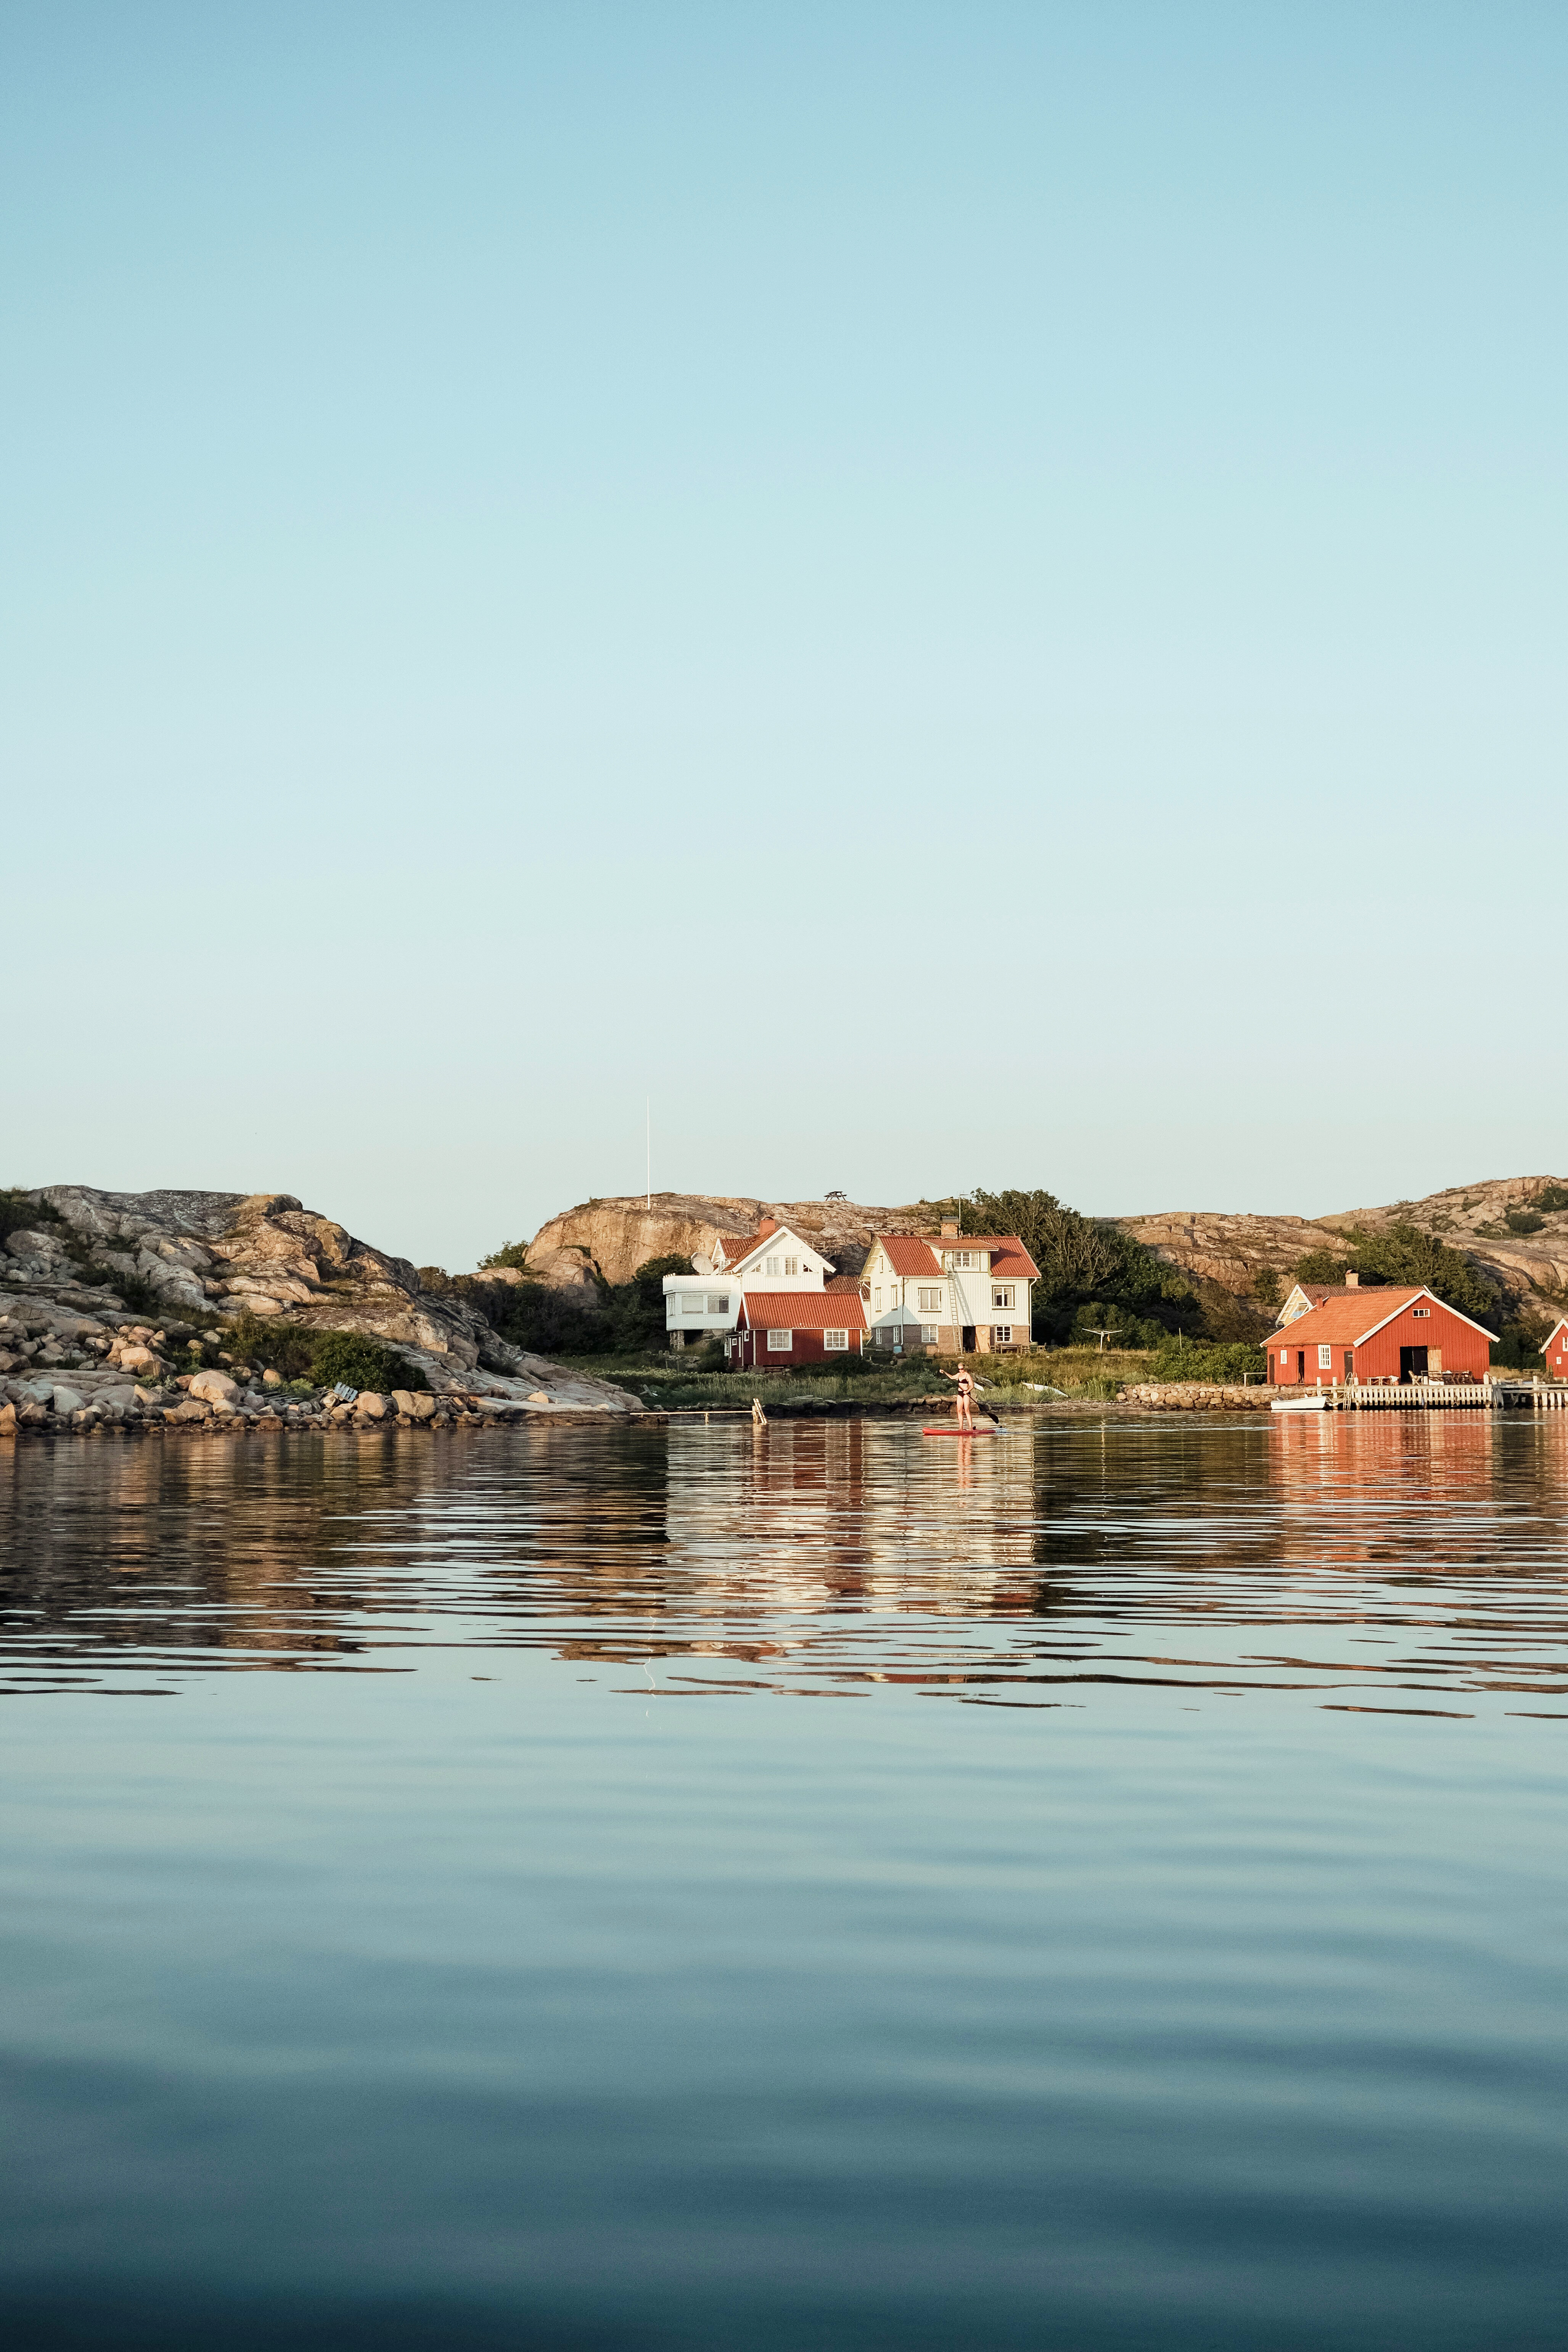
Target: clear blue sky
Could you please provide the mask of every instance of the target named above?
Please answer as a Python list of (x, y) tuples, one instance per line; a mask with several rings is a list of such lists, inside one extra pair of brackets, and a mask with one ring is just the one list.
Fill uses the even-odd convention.
[(641, 1186), (645, 1093), (653, 1094), (656, 1186), (892, 1202), (976, 1184), (1045, 1184), (1085, 1209), (1342, 1208), (1492, 1173), (1567, 1170), (1563, 928), (1568, 14), (1544, 5), (600, 6), (9, 5), (0, 50), (4, 188), (1, 1180), (289, 1189), (376, 1241), (457, 1266), (574, 1200)]

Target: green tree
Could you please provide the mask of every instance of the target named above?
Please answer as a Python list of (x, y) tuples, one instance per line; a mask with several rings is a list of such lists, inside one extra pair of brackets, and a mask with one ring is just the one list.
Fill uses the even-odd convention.
[(1324, 1249), (1312, 1251), (1297, 1263), (1297, 1279), (1308, 1282), (1342, 1282), (1346, 1265), (1373, 1282), (1426, 1287), (1456, 1310), (1497, 1328), (1498, 1301), (1494, 1293), (1460, 1253), (1410, 1222), (1399, 1222), (1375, 1232), (1361, 1227), (1350, 1228), (1347, 1237), (1355, 1244), (1347, 1261)]

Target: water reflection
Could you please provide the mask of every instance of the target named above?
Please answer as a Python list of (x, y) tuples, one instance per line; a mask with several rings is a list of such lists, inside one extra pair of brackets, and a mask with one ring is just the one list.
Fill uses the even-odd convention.
[(409, 1672), (430, 1648), (527, 1645), (607, 1673), (630, 1664), (665, 1697), (740, 1688), (867, 1694), (878, 1682), (911, 1683), (973, 1703), (1081, 1704), (1084, 1684), (1191, 1684), (1199, 1690), (1300, 1689), (1327, 1706), (1462, 1714), (1479, 1692), (1522, 1695), (1547, 1714), (1568, 1696), (1563, 1420), (1473, 1416), (1056, 1422), (967, 1444), (939, 1445), (894, 1423), (428, 1434), (399, 1432), (261, 1445), (96, 1442), (14, 1446), (0, 1466), (0, 1690), (168, 1691), (211, 1667)]

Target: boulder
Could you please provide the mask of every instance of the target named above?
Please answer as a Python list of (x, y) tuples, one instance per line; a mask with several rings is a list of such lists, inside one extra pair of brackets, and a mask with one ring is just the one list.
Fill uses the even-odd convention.
[(189, 1391), (191, 1398), (212, 1402), (231, 1401), (239, 1395), (239, 1384), (227, 1374), (216, 1369), (206, 1369), (190, 1377)]
[(275, 1389), (284, 1384), (282, 1374), (272, 1369), (268, 1369), (263, 1371), (262, 1380), (265, 1388)]
[(52, 1403), (56, 1414), (62, 1417), (83, 1410), (84, 1399), (79, 1391), (61, 1383), (56, 1383), (52, 1391)]
[(0, 1406), (0, 1436), (14, 1436), (17, 1426), (17, 1414), (16, 1406), (8, 1402)]
[(142, 1372), (156, 1372), (162, 1369), (161, 1360), (146, 1345), (133, 1344), (121, 1349), (116, 1360), (122, 1370)]
[(368, 1420), (380, 1420), (386, 1416), (388, 1409), (387, 1399), (380, 1393), (370, 1391), (362, 1391), (356, 1401), (355, 1411), (359, 1417)]

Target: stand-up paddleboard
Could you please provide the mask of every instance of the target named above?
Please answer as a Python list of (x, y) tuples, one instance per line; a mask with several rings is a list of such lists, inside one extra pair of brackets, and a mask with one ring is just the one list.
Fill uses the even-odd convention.
[(999, 1433), (998, 1424), (987, 1422), (967, 1426), (959, 1424), (944, 1425), (923, 1425), (921, 1431), (923, 1436), (966, 1436)]

